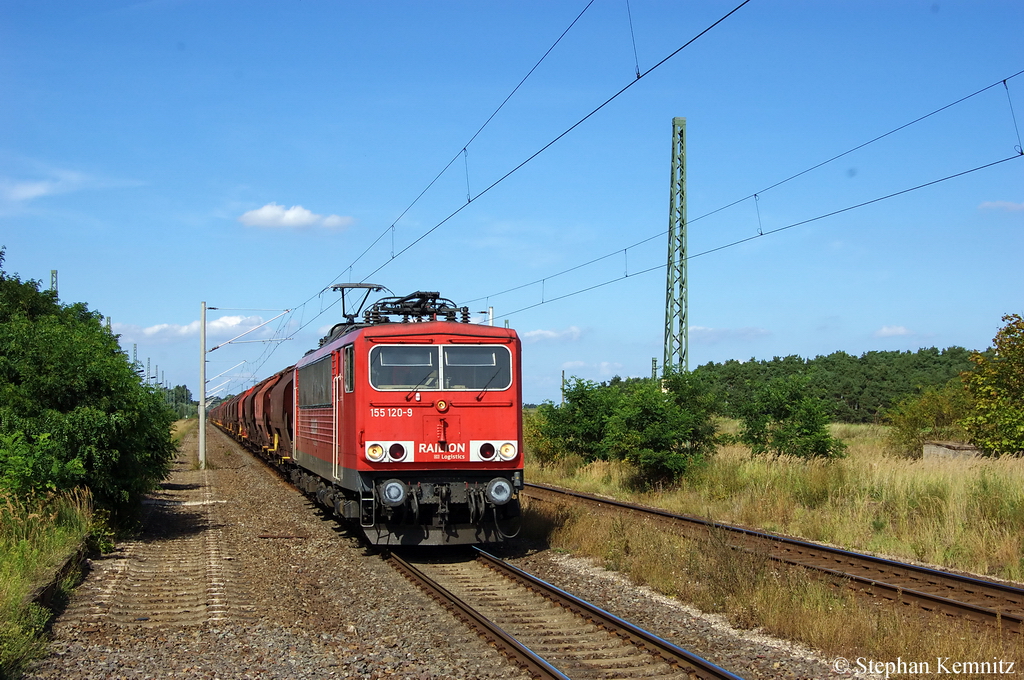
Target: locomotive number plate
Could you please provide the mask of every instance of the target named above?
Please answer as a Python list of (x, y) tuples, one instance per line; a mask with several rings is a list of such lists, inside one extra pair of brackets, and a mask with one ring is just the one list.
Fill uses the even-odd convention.
[(371, 417), (387, 417), (391, 418), (400, 417), (411, 417), (414, 411), (410, 408), (371, 408), (370, 413)]

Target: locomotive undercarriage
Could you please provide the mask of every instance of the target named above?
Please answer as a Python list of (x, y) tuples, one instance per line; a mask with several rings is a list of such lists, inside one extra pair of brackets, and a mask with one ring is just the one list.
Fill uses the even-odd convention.
[(359, 524), (368, 540), (375, 545), (451, 545), (502, 542), (518, 533), (520, 508), (517, 494), (522, 485), (520, 473), (494, 473), (417, 477), (415, 482), (402, 481), (401, 475), (374, 475), (359, 473), (359, 491), (342, 488), (300, 468), (293, 468), (290, 475), (293, 482), (338, 516)]

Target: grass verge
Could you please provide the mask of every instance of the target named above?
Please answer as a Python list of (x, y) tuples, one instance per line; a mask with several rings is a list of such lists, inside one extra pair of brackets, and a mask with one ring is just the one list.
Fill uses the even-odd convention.
[[(543, 468), (528, 460), (526, 476), (530, 481), (547, 482), (728, 522), (775, 531), (860, 550), (1014, 580), (1024, 580), (1024, 460), (1013, 458), (992, 459), (910, 460), (886, 455), (884, 427), (865, 425), (835, 425), (832, 432), (848, 445), (848, 458), (829, 462), (751, 456), (748, 448), (739, 445), (722, 447), (706, 466), (685, 479), (679, 487), (641, 494), (631, 490), (631, 472), (625, 464), (599, 461), (584, 466), (581, 460), (566, 459)], [(725, 423), (726, 432), (736, 424)]]
[[(32, 602), (33, 593), (48, 583), (66, 559), (78, 549), (90, 532), (92, 521), (92, 500), (87, 491), (77, 490), (71, 492), (21, 499), (0, 493), (0, 678), (17, 678), (27, 663), (45, 650), (45, 634), (52, 615), (49, 609)], [(58, 585), (58, 591), (70, 589), (70, 581)]]

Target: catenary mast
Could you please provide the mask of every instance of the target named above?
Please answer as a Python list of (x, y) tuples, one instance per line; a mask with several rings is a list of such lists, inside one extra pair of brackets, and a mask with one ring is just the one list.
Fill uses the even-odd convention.
[(673, 119), (672, 146), (672, 165), (671, 169), (666, 298), (663, 372), (673, 370), (688, 371), (688, 324), (686, 211), (685, 118), (677, 117)]

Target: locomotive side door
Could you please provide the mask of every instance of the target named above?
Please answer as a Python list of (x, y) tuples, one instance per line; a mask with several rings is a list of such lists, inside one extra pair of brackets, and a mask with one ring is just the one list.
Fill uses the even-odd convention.
[[(333, 380), (333, 426), (332, 439), (333, 443), (332, 448), (332, 478), (340, 481), (339, 472), (340, 456), (342, 429), (342, 424), (344, 409), (344, 401), (343, 397), (344, 393), (343, 384), (344, 377), (342, 371), (338, 371)], [(339, 364), (341, 358), (339, 354)]]

